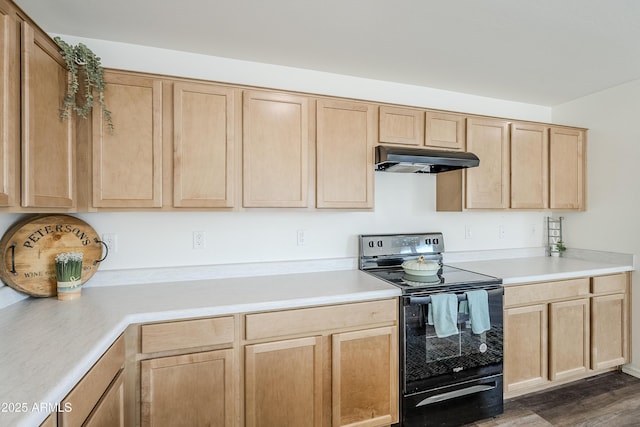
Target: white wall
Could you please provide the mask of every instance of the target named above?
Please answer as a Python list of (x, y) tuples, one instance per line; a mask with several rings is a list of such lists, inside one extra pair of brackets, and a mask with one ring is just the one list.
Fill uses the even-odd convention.
[[(640, 80), (632, 82), (585, 97), (553, 108), (552, 115), (555, 123), (586, 125), (589, 129), (587, 147), (588, 192), (586, 212), (565, 214), (564, 239), (569, 247), (623, 252), (636, 254), (640, 253), (640, 224), (638, 213), (640, 209), (640, 131), (639, 121), (640, 113)], [(635, 326), (632, 330), (633, 355), (632, 366), (640, 375), (640, 328)], [(640, 318), (640, 293), (634, 291), (632, 305), (633, 320), (632, 325), (637, 326)], [(633, 273), (633, 282), (639, 281), (638, 273)]]
[[(375, 212), (358, 212), (274, 210), (256, 210), (228, 213), (215, 212), (195, 213), (92, 213), (79, 215), (100, 233), (118, 233), (119, 252), (110, 254), (100, 269), (108, 270), (150, 267), (255, 262), (260, 261), (357, 257), (357, 235), (361, 233), (444, 231), (447, 251), (502, 248), (539, 247), (543, 245), (542, 229), (546, 212), (518, 213), (435, 213), (435, 176), (376, 173)], [(84, 42), (100, 56), (105, 67), (135, 70), (314, 93), (324, 94), (528, 120), (550, 122), (551, 108), (425, 88), (324, 73), (109, 42), (61, 36), (70, 43)], [(203, 250), (193, 250), (191, 241), (194, 230), (206, 231), (207, 247)], [(0, 216), (0, 233), (22, 216), (5, 214)], [(306, 230), (306, 246), (296, 246), (296, 233), (298, 229)], [(464, 239), (464, 225), (472, 225), (473, 239)], [(505, 226), (505, 238), (498, 239), (498, 225)]]

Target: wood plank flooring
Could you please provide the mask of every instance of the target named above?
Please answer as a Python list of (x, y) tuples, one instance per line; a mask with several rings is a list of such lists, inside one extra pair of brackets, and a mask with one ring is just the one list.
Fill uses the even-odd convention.
[(495, 418), (470, 424), (467, 427), (515, 427), (519, 426), (536, 427), (558, 426), (605, 427), (640, 426), (640, 379), (620, 372), (611, 372), (594, 377), (585, 379), (549, 390), (518, 397), (505, 401), (505, 413)]

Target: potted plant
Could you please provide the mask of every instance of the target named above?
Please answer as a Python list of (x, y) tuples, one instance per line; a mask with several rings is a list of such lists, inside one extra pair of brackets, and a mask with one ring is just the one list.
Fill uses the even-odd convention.
[[(103, 112), (108, 129), (113, 132), (113, 126), (111, 113), (106, 106), (104, 98), (104, 91), (105, 85), (102, 66), (99, 58), (85, 45), (81, 43), (74, 46), (67, 43), (59, 37), (55, 37), (54, 40), (60, 48), (60, 52), (64, 58), (67, 68), (71, 75), (70, 81), (68, 82), (67, 91), (63, 101), (64, 105), (61, 111), (61, 119), (68, 119), (73, 110), (82, 118), (86, 118), (90, 111), (92, 110), (96, 95)], [(80, 89), (80, 81), (82, 80), (84, 84), (83, 90), (84, 102), (79, 105), (76, 102), (76, 96)]]
[(560, 240), (556, 243), (551, 244), (549, 249), (551, 257), (557, 257), (562, 256), (562, 253), (567, 249), (562, 240)]
[(562, 240), (561, 240), (557, 242), (557, 249), (560, 255), (561, 257), (563, 253), (563, 252), (567, 250), (567, 248), (564, 244)]
[(81, 282), (83, 254), (79, 252), (67, 252), (56, 255), (55, 260), (55, 264), (57, 284), (57, 295), (59, 300), (71, 300), (80, 297), (82, 280)]

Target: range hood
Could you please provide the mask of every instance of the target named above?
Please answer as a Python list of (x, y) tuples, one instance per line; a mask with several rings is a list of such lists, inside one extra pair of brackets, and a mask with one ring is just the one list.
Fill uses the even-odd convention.
[(403, 173), (437, 173), (466, 168), (479, 166), (479, 158), (474, 153), (428, 149), (426, 148), (413, 148), (378, 145), (375, 149), (375, 166), (377, 171), (381, 171)]

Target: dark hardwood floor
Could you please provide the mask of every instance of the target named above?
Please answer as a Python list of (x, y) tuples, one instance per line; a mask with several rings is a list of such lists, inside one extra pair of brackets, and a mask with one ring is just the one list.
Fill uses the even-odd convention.
[(566, 426), (603, 427), (640, 426), (640, 379), (620, 372), (611, 372), (544, 391), (530, 394), (505, 401), (505, 413), (493, 419), (481, 421), (468, 425), (478, 427), (501, 427), (524, 426), (531, 427)]

